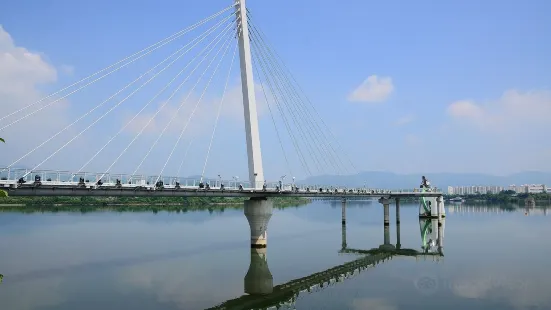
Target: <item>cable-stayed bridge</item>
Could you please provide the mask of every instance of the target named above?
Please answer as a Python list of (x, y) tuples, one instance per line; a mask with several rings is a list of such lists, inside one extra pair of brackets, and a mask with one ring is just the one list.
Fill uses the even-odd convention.
[[(409, 189), (390, 190), (316, 185), (285, 181), (285, 175), (293, 176), (296, 170), (291, 164), (291, 152), (286, 151), (283, 137), (289, 140), (300, 168), (307, 175), (319, 174), (329, 169), (339, 174), (357, 170), (352, 162), (343, 152), (343, 148), (294, 77), (247, 8), (244, 0), (234, 0), (233, 4), (188, 27), (117, 62), (44, 97), (0, 116), (0, 132), (9, 144), (10, 137), (19, 132), (26, 132), (29, 141), (40, 135), (41, 126), (29, 126), (29, 120), (55, 123), (55, 119), (38, 119), (42, 115), (56, 116), (52, 112), (69, 97), (85, 91), (84, 102), (94, 101), (102, 92), (88, 89), (93, 85), (130, 66), (173, 42), (178, 42), (182, 45), (155, 65), (142, 72), (127, 84), (119, 85), (124, 78), (113, 81), (103, 89), (117, 89), (112, 94), (87, 110), (86, 104), (77, 108), (84, 110), (78, 117), (29, 148), (15, 151), (16, 157), (0, 169), (0, 188), (15, 196), (153, 196), (188, 197), (192, 196), (251, 197), (245, 204), (245, 213), (251, 227), (251, 244), (256, 247), (266, 247), (266, 227), (272, 212), (272, 203), (267, 199), (274, 196), (339, 197), (379, 197), (387, 212), (391, 199), (398, 201), (400, 197), (419, 197), (423, 202), (424, 214), (439, 217), (443, 214), (442, 193), (435, 188)], [(244, 182), (235, 177), (225, 181), (219, 174), (217, 180), (205, 177), (215, 138), (221, 134), (219, 127), (221, 112), (229, 102), (228, 86), (237, 61), (239, 65), (242, 95), (239, 104), (243, 109), (247, 156), (248, 178)], [(270, 181), (265, 177), (260, 140), (257, 101), (254, 74), (257, 80), (274, 128), (275, 136), (287, 171), (278, 174), (283, 176)], [(198, 116), (202, 108), (208, 116), (214, 116), (214, 124), (207, 133), (205, 157), (201, 162), (190, 163), (202, 171), (195, 181), (182, 178), (183, 168), (191, 162), (187, 155), (194, 143), (193, 138), (181, 145), (192, 126), (206, 122)], [(119, 127), (121, 108), (135, 98), (141, 108)], [(78, 162), (79, 168), (64, 171), (48, 170), (48, 165), (55, 158), (64, 163)], [(208, 91), (219, 83), (220, 97), (208, 106)], [(111, 163), (100, 172), (88, 172), (98, 158)], [(176, 127), (177, 138), (167, 146), (161, 147), (163, 138)], [(141, 96), (143, 88), (157, 84), (162, 87), (151, 96)], [(131, 164), (131, 155), (140, 154), (134, 166), (125, 173), (116, 172)], [(144, 133), (153, 126), (161, 131), (149, 141)], [(160, 166), (157, 174), (148, 176), (143, 170), (153, 166)], [(162, 74), (177, 71), (166, 83), (158, 81)], [(235, 159), (225, 153), (224, 165), (233, 166)], [(174, 107), (168, 103), (185, 92), (182, 100)], [(102, 141), (97, 145), (85, 145), (95, 151), (82, 152), (78, 145), (93, 144)], [(178, 40), (196, 33), (195, 37), (184, 44)], [(122, 138), (127, 135), (130, 128), (135, 131), (127, 143)], [(29, 168), (20, 168), (31, 159), (38, 161)], [(110, 130), (106, 133), (93, 134), (106, 125)], [(3, 150), (0, 161), (8, 160)], [(283, 131), (277, 124), (276, 117), (283, 125)], [(82, 141), (84, 136), (91, 137), (90, 141)]]
[[(33, 147), (23, 151), (10, 163), (0, 163), (0, 187), (9, 190), (10, 195), (59, 196), (67, 195), (104, 196), (234, 196), (266, 197), (281, 194), (312, 197), (337, 195), (364, 196), (439, 196), (439, 194), (422, 194), (410, 189), (391, 190), (387, 189), (347, 188), (294, 182), (285, 182), (285, 176), (272, 181), (265, 179), (261, 151), (254, 74), (261, 88), (261, 94), (269, 112), (287, 169), (280, 175), (294, 175), (290, 162), (291, 154), (297, 158), (302, 171), (308, 175), (331, 170), (340, 174), (356, 170), (354, 166), (314, 106), (246, 7), (245, 0), (236, 0), (232, 5), (176, 33), (35, 102), (0, 116), (0, 132), (10, 142), (10, 133), (18, 131), (19, 127), (28, 127), (28, 119), (45, 113), (71, 96), (87, 89), (166, 46), (196, 32), (196, 36), (158, 63), (62, 128)], [(249, 177), (243, 181), (235, 177), (229, 180), (206, 178), (205, 174), (219, 125), (221, 111), (228, 96), (228, 83), (237, 61), (239, 61)], [(78, 143), (79, 139), (100, 127), (146, 87), (175, 67), (182, 68), (115, 133), (102, 145), (92, 146), (97, 150), (90, 154), (62, 155), (67, 148)], [(208, 135), (208, 147), (199, 177), (193, 180), (182, 178), (182, 169), (193, 140), (181, 145), (193, 122), (202, 122), (196, 119), (198, 110), (204, 107), (207, 93), (216, 81), (223, 83), (219, 103), (208, 107), (208, 113), (215, 116), (215, 122)], [(167, 104), (184, 89), (189, 90), (170, 118), (160, 125), (162, 129), (133, 170), (123, 174), (115, 171), (130, 153), (137, 153), (138, 142), (148, 128), (159, 121), (158, 116), (168, 110)], [(165, 158), (152, 158), (159, 147), (159, 143), (175, 125), (180, 132)], [(81, 165), (78, 169), (66, 171), (47, 170), (47, 165), (52, 158), (67, 156)], [(101, 172), (89, 172), (90, 164), (106, 156), (112, 162)], [(143, 123), (127, 145), (120, 142), (127, 129), (139, 121)], [(142, 173), (148, 161), (162, 164), (158, 174), (151, 176)], [(286, 152), (283, 141), (283, 131), (286, 131), (294, 152)], [(25, 163), (32, 155), (40, 161), (31, 167), (22, 169), (20, 165)], [(68, 138), (49, 152), (44, 150), (62, 138)], [(157, 108), (148, 118), (144, 111), (156, 104)], [(178, 118), (187, 108), (189, 115), (182, 121)], [(278, 115), (284, 128), (278, 128), (275, 120)], [(229, 63), (224, 74), (219, 75), (225, 62)], [(79, 128), (84, 122), (89, 121), (88, 127)], [(200, 93), (199, 98), (194, 98), (195, 91)]]

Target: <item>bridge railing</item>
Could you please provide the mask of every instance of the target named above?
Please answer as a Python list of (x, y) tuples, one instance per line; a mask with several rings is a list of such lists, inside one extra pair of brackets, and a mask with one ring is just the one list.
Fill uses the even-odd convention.
[[(47, 170), (31, 170), (23, 168), (0, 168), (0, 187), (16, 187), (22, 184), (28, 185), (35, 184), (64, 187), (77, 186), (91, 188), (103, 187), (144, 188), (153, 190), (161, 187), (169, 189), (181, 188), (186, 189), (198, 189), (203, 182), (203, 188), (215, 190), (243, 190), (247, 191), (261, 189), (272, 191), (304, 193), (318, 193), (339, 195), (354, 194), (380, 194), (403, 193), (420, 192), (421, 188), (391, 189), (386, 189), (363, 187), (330, 186), (317, 184), (309, 184), (278, 181), (268, 181), (255, 188), (247, 181), (241, 181), (237, 178), (230, 180), (224, 180), (220, 178), (188, 178), (165, 176), (129, 175), (123, 174), (88, 172), (55, 171)], [(442, 192), (437, 188), (431, 188), (431, 192)], [(97, 182), (101, 180), (101, 185)]]

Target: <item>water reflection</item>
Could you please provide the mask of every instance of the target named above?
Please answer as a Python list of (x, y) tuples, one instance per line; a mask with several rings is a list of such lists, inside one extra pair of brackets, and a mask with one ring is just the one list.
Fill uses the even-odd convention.
[(449, 214), (460, 215), (481, 214), (496, 215), (501, 215), (507, 213), (512, 213), (516, 212), (523, 211), (525, 215), (542, 215), (546, 216), (548, 212), (548, 206), (535, 207), (533, 206), (525, 206), (521, 207), (517, 205), (482, 205), (484, 206), (476, 205), (470, 205), (462, 203), (460, 204), (453, 204), (448, 207)]
[(266, 248), (251, 248), (250, 263), (244, 282), (245, 292), (250, 295), (267, 295), (273, 293), (273, 278), (268, 265), (266, 253), (267, 252)]
[(301, 309), (482, 309), (550, 309), (551, 299), (547, 289), (551, 286), (551, 244), (546, 237), (551, 235), (551, 226), (547, 216), (525, 216), (524, 207), (512, 212), (496, 213), (500, 208), (483, 208), (467, 217), (448, 211), (449, 226), (429, 219), (418, 220), (418, 205), (403, 204), (401, 225), (395, 225), (392, 207), (390, 226), (383, 226), (383, 208), (377, 203), (368, 203), (348, 208), (346, 225), (340, 224), (341, 205), (339, 201), (333, 204), (317, 203), (298, 209), (275, 210), (271, 225), (271, 236), (269, 249), (250, 249), (247, 220), (240, 209), (211, 215), (207, 212), (182, 214), (168, 213), (142, 213), (36, 214), (32, 215), (0, 214), (0, 270), (6, 277), (0, 287), (1, 309), (26, 310), (57, 310), (117, 308), (177, 310), (204, 309), (221, 303), (233, 309), (265, 308), (271, 305)]
[[(229, 300), (211, 309), (265, 309), (273, 307), (294, 307), (300, 294), (316, 292), (357, 275), (364, 270), (389, 260), (397, 256), (422, 257), (443, 257), (443, 243), (444, 219), (437, 219), (419, 218), (421, 237), (421, 251), (400, 247), (400, 225), (396, 225), (397, 233), (396, 245), (390, 243), (390, 225), (384, 225), (383, 242), (379, 247), (366, 250), (348, 248), (346, 240), (347, 232), (345, 221), (342, 221), (341, 246), (339, 253), (357, 255), (361, 257), (354, 260), (307, 276), (292, 280), (273, 287), (273, 276), (269, 268), (266, 248), (258, 249), (251, 249), (250, 256), (250, 265), (244, 279), (245, 295), (235, 299)], [(346, 214), (343, 212), (343, 220)]]
[(383, 243), (377, 248), (373, 248), (368, 250), (360, 249), (348, 248), (346, 244), (346, 225), (342, 225), (342, 247), (339, 253), (371, 255), (378, 253), (387, 253), (396, 256), (402, 256), (425, 257), (430, 256), (437, 259), (444, 256), (443, 251), (443, 243), (445, 223), (445, 219), (439, 219), (419, 218), (419, 224), (421, 236), (421, 252), (414, 249), (402, 248), (400, 239), (401, 233), (401, 225), (396, 225), (396, 244), (391, 244), (390, 237), (390, 226), (384, 224), (383, 239)]

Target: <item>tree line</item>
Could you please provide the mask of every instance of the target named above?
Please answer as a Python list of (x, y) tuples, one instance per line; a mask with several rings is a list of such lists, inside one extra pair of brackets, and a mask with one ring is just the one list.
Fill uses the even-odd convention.
[(532, 198), (536, 201), (540, 201), (547, 202), (551, 201), (551, 194), (547, 193), (517, 193), (511, 190), (505, 190), (496, 194), (488, 193), (480, 193), (468, 195), (444, 195), (448, 198), (460, 197), (468, 201), (471, 200), (481, 200), (494, 203), (516, 203), (521, 202), (529, 198)]

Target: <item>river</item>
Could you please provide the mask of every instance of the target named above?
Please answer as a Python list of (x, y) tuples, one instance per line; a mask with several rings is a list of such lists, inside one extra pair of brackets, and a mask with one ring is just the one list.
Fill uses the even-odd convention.
[[(345, 236), (347, 249), (371, 250), (384, 244), (383, 207), (376, 202), (349, 202), (347, 209), (347, 224), (344, 233), (341, 223), (341, 202), (315, 202), (305, 206), (275, 210), (268, 226), (268, 246), (266, 251), (251, 251), (249, 227), (242, 209), (227, 209), (222, 212), (203, 211), (183, 213), (153, 212), (30, 213), (0, 212), (0, 271), (4, 276), (0, 289), (0, 308), (8, 310), (93, 309), (183, 309), (187, 310), (212, 308), (243, 295), (246, 281), (249, 290), (263, 290), (273, 282), (279, 293), (265, 296), (267, 306), (275, 299), (297, 309), (486, 309), (551, 309), (551, 218), (538, 209), (526, 214), (524, 208), (509, 212), (494, 208), (458, 212), (459, 208), (446, 206), (447, 215), (443, 229), (442, 256), (396, 256), (373, 265), (360, 260), (366, 256), (357, 254), (339, 254)], [(312, 281), (313, 288), (298, 294), (285, 292), (281, 285), (356, 260), (365, 265), (361, 271), (347, 270), (347, 279), (318, 288)], [(400, 247), (420, 251), (423, 244), (417, 205), (401, 204)], [(397, 229), (394, 210), (391, 205), (390, 242), (396, 247)], [(255, 265), (256, 270), (249, 270), (252, 259)]]

